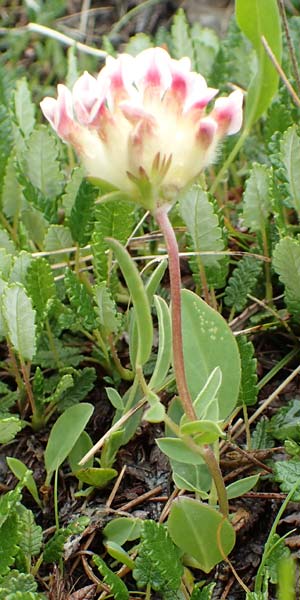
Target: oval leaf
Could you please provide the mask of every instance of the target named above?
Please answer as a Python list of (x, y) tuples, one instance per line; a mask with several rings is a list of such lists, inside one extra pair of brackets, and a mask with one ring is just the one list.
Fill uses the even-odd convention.
[(199, 563), (199, 567), (207, 574), (232, 551), (235, 543), (235, 532), (229, 521), (222, 516), (217, 510), (196, 500), (186, 497), (181, 497), (173, 502), (167, 526), (169, 534), (176, 545), (184, 552), (192, 556)]
[(192, 450), (185, 444), (183, 440), (176, 438), (160, 438), (155, 440), (156, 442), (162, 452), (171, 459), (184, 463), (193, 464), (193, 465), (202, 464), (204, 462), (200, 454), (198, 454)]
[(90, 418), (93, 412), (94, 408), (91, 404), (86, 403), (82, 403), (70, 407), (62, 414), (58, 418), (51, 430), (44, 456), (47, 475), (46, 481), (48, 486), (53, 472), (60, 467), (71, 451)]
[(2, 301), (2, 313), (6, 324), (8, 335), (13, 346), (23, 361), (31, 361), (35, 353), (36, 347), (36, 340), (35, 311), (32, 307), (31, 299), (27, 295), (22, 285), (14, 283), (4, 289)]
[(238, 347), (233, 334), (228, 325), (221, 315), (209, 306), (199, 297), (194, 293), (188, 290), (182, 290), (182, 318), (184, 353), (186, 374), (190, 392), (193, 400), (197, 398), (199, 392), (206, 383), (213, 370), (218, 366), (222, 373), (222, 381), (218, 393), (219, 415), (218, 419), (222, 420), (226, 418), (235, 407), (238, 399), (241, 374), (240, 357)]
[(74, 471), (74, 475), (82, 482), (97, 488), (101, 488), (106, 486), (113, 478), (117, 476), (118, 472), (114, 469), (110, 468), (103, 468), (89, 467), (87, 468), (81, 469), (75, 472)]
[(226, 488), (228, 500), (241, 496), (246, 493), (250, 491), (257, 483), (259, 479), (260, 475), (259, 474), (244, 478), (233, 483), (227, 486)]

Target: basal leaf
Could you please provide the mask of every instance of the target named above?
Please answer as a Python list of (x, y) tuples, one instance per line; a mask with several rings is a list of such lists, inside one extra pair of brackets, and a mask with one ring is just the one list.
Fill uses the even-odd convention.
[(15, 416), (10, 416), (4, 417), (0, 416), (0, 443), (5, 444), (13, 440), (17, 434), (24, 426), (23, 422), (21, 421), (19, 417)]
[(116, 304), (112, 297), (109, 289), (107, 286), (105, 281), (102, 281), (93, 288), (93, 291), (96, 303), (96, 311), (98, 315), (100, 323), (104, 330), (108, 332), (117, 333), (120, 329), (122, 319), (121, 314), (117, 312)]
[(0, 575), (6, 574), (10, 566), (14, 563), (15, 557), (18, 551), (18, 543), (20, 539), (21, 535), (21, 531), (18, 526), (18, 519), (17, 515), (14, 511), (5, 521), (2, 525), (0, 529)]
[(4, 290), (2, 301), (3, 317), (6, 323), (8, 335), (13, 346), (23, 361), (27, 360), (31, 361), (35, 353), (36, 345), (36, 336), (35, 313), (31, 300), (27, 295), (23, 287), (19, 284), (13, 283)]
[(52, 428), (49, 436), (44, 457), (48, 483), (53, 472), (60, 467), (71, 451), (77, 440), (84, 429), (93, 412), (93, 408), (92, 404), (82, 403), (69, 408), (62, 414), (59, 417)]
[(245, 336), (237, 336), (236, 340), (238, 344), (240, 353), (242, 370), (241, 383), (239, 397), (239, 404), (243, 404), (247, 406), (250, 406), (256, 403), (258, 393), (257, 378), (257, 361), (254, 355), (254, 347), (251, 341)]
[(96, 208), (94, 232), (92, 238), (92, 249), (94, 258), (93, 262), (95, 267), (97, 277), (99, 282), (107, 279), (108, 269), (108, 260), (106, 252), (108, 248), (106, 238), (110, 237), (116, 239), (122, 244), (126, 243), (134, 228), (135, 223), (134, 212), (134, 205), (124, 200), (113, 200), (98, 204)]
[(79, 167), (75, 167), (72, 172), (70, 180), (67, 184), (64, 193), (62, 197), (62, 205), (64, 209), (66, 217), (69, 217), (71, 213), (74, 204), (82, 182), (85, 174), (83, 168)]
[(32, 511), (21, 505), (18, 508), (19, 528), (22, 533), (19, 543), (20, 548), (27, 558), (29, 557), (38, 555), (40, 553), (41, 549), (43, 534), (42, 528), (36, 524), (34, 516)]
[(74, 536), (79, 535), (83, 532), (89, 523), (89, 517), (83, 516), (73, 521), (65, 528), (61, 528), (55, 532), (54, 536), (46, 543), (43, 554), (43, 558), (46, 563), (58, 562), (62, 557), (64, 546), (70, 536)]
[(23, 462), (16, 458), (12, 457), (6, 457), (6, 461), (9, 467), (16, 477), (20, 480), (24, 480), (25, 482), (24, 487), (26, 487), (38, 505), (42, 507), (37, 488), (32, 472)]
[(54, 137), (50, 132), (48, 128), (43, 125), (33, 131), (28, 140), (28, 150), (25, 158), (27, 175), (33, 186), (39, 190), (46, 197), (51, 198), (55, 197), (61, 193), (63, 184), (62, 171), (58, 159), (58, 148), (57, 143)]
[(195, 294), (188, 290), (182, 290), (182, 325), (185, 365), (188, 384), (192, 398), (195, 399), (207, 380), (209, 376), (216, 367), (220, 367), (222, 374), (222, 382), (218, 393), (219, 411), (219, 419), (221, 420), (227, 417), (236, 405), (239, 392), (241, 372), (239, 352), (236, 341), (228, 325), (221, 315), (214, 310)]
[[(73, 246), (73, 242), (71, 234), (68, 228), (61, 225), (51, 225), (48, 230), (45, 237), (45, 251), (49, 251), (62, 250), (65, 248), (69, 248)], [(62, 253), (50, 258), (54, 262), (60, 262), (69, 260), (69, 254)]]
[(245, 255), (238, 263), (228, 281), (228, 284), (225, 290), (225, 294), (224, 301), (226, 306), (233, 307), (236, 311), (241, 312), (246, 306), (249, 301), (248, 294), (251, 294), (257, 283), (258, 278), (261, 272), (263, 263), (250, 256)]
[(266, 226), (267, 220), (271, 212), (271, 192), (270, 188), (271, 184), (271, 169), (264, 165), (254, 164), (249, 177), (246, 183), (246, 187), (243, 198), (244, 205), (243, 212), (243, 218), (246, 226), (252, 231), (256, 232), (263, 231)]
[(274, 473), (275, 481), (279, 482), (281, 491), (285, 493), (289, 493), (298, 481), (298, 486), (293, 495), (292, 500), (297, 503), (300, 499), (300, 461), (298, 458), (294, 458), (288, 461), (278, 461), (274, 463)]
[(300, 216), (300, 137), (298, 133), (297, 125), (293, 125), (287, 129), (283, 135), (280, 146), (281, 154), (281, 159), (285, 167), (289, 190), (293, 206), (298, 214), (298, 219)]
[(122, 546), (126, 542), (135, 540), (140, 537), (141, 529), (143, 521), (136, 517), (117, 517), (109, 522), (104, 528), (103, 533), (107, 540), (114, 542)]
[(65, 284), (66, 290), (71, 306), (81, 323), (83, 328), (89, 331), (91, 331), (96, 328), (97, 324), (95, 310), (92, 303), (93, 299), (83, 282), (81, 283), (75, 273), (69, 269), (65, 272)]
[(154, 299), (158, 320), (158, 325), (159, 343), (155, 366), (153, 373), (149, 382), (149, 389), (158, 389), (160, 385), (162, 385), (169, 370), (172, 356), (172, 340), (171, 319), (169, 307), (163, 298), (155, 295)]
[(182, 496), (173, 502), (167, 525), (169, 533), (175, 544), (184, 552), (196, 559), (200, 568), (206, 573), (210, 572), (216, 564), (222, 561), (224, 557), (230, 553), (235, 543), (235, 533), (233, 528), (227, 519), (219, 512), (215, 509), (194, 499)]
[(97, 376), (96, 371), (93, 367), (85, 367), (85, 368), (76, 370), (72, 374), (73, 382), (71, 386), (62, 391), (60, 398), (57, 402), (57, 407), (60, 412), (71, 406), (78, 403), (86, 398), (90, 391), (94, 388), (94, 384)]
[(20, 283), (26, 287), (26, 277), (28, 268), (32, 261), (32, 256), (29, 252), (21, 251), (18, 255), (14, 257), (11, 270), (9, 276), (9, 283)]
[(135, 567), (133, 571), (133, 576), (137, 582), (138, 587), (142, 587), (150, 585), (153, 590), (157, 590), (164, 594), (173, 592), (173, 597), (180, 588), (181, 578), (183, 574), (183, 566), (180, 560), (180, 552), (173, 542), (166, 529), (163, 525), (151, 520), (145, 520), (141, 532), (141, 539), (138, 551), (138, 555), (135, 561)]
[(253, 475), (234, 482), (226, 487), (227, 496), (228, 500), (241, 496), (246, 493), (250, 491), (255, 486), (259, 479), (260, 475)]
[(41, 257), (39, 257), (32, 261), (27, 270), (26, 281), (26, 287), (37, 313), (39, 320), (43, 320), (47, 316), (47, 312), (49, 309), (49, 300), (56, 297), (56, 289), (52, 270), (48, 261)]
[(179, 59), (183, 56), (188, 56), (193, 63), (194, 59), (194, 51), (190, 31), (189, 25), (187, 21), (186, 15), (183, 9), (179, 9), (174, 17), (173, 22), (171, 29), (172, 41), (172, 46), (173, 54), (174, 58)]
[(256, 52), (257, 60), (257, 71), (249, 87), (246, 102), (246, 127), (250, 128), (255, 121), (263, 114), (268, 107), (277, 89), (279, 76), (264, 48), (261, 39), (264, 36), (279, 63), (281, 59), (282, 45), (279, 9), (276, 0), (236, 0), (236, 18), (238, 25), (251, 42)]
[(213, 595), (213, 591), (217, 583), (213, 582), (201, 588), (194, 588), (191, 596), (190, 600), (212, 600)]
[(100, 191), (87, 180), (83, 179), (79, 186), (71, 211), (69, 219), (69, 226), (73, 238), (80, 246), (84, 246), (89, 243), (94, 226), (95, 201)]
[(300, 242), (296, 239), (287, 237), (280, 240), (276, 246), (273, 255), (273, 264), (275, 271), (279, 274), (279, 278), (285, 286), (285, 300), (288, 308), (295, 318), (299, 319), (300, 280)]
[(3, 182), (2, 193), (2, 205), (3, 211), (7, 218), (12, 218), (19, 213), (23, 205), (24, 201), (22, 193), (22, 189), (20, 185), (16, 173), (16, 169), (15, 156), (12, 152), (7, 161)]
[(14, 114), (18, 125), (24, 136), (26, 139), (31, 134), (35, 124), (35, 107), (31, 99), (31, 95), (27, 81), (24, 77), (18, 81), (16, 85), (16, 89), (13, 96), (14, 110)]
[(79, 480), (86, 484), (100, 489), (101, 488), (106, 487), (108, 483), (118, 475), (118, 472), (114, 469), (110, 468), (86, 467), (85, 468), (81, 468), (75, 471), (74, 474)]
[(196, 453), (187, 446), (182, 439), (176, 438), (166, 437), (156, 439), (156, 442), (162, 452), (171, 459), (176, 461), (193, 465), (203, 464), (203, 459), (201, 455)]
[(103, 577), (104, 581), (110, 588), (112, 595), (115, 600), (129, 600), (129, 593), (127, 588), (124, 582), (109, 568), (101, 557), (97, 555), (93, 555), (93, 560), (99, 571)]

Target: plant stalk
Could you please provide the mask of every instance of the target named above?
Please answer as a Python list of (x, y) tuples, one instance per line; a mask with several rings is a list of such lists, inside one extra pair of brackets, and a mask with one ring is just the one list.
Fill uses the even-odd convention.
[(175, 234), (167, 213), (168, 207), (165, 205), (155, 209), (154, 216), (163, 234), (165, 240), (169, 261), (170, 290), (171, 296), (172, 339), (173, 351), (173, 363), (178, 392), (185, 413), (189, 419), (194, 420), (197, 418), (187, 384), (185, 371), (183, 351), (182, 325), (181, 312), (181, 278), (178, 246)]

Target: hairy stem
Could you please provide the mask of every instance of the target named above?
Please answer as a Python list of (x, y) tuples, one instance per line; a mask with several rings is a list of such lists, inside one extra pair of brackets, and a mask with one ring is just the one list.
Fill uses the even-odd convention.
[(171, 303), (172, 331), (173, 357), (173, 363), (178, 392), (185, 413), (191, 420), (195, 420), (196, 416), (187, 384), (185, 371), (183, 351), (182, 326), (181, 313), (181, 280), (179, 256), (178, 246), (175, 234), (172, 226), (168, 217), (166, 205), (155, 209), (154, 216), (163, 234), (166, 244), (169, 261), (169, 271), (170, 281)]

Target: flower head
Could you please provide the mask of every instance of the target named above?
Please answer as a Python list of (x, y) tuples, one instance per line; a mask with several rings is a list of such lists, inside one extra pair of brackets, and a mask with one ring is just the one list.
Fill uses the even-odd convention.
[(191, 71), (190, 59), (173, 60), (163, 48), (152, 48), (143, 51), (135, 57), (123, 54), (116, 58), (108, 57), (105, 65), (96, 78), (85, 72), (75, 83), (72, 92), (65, 85), (59, 85), (57, 99), (45, 98), (41, 103), (42, 111), (60, 137), (73, 145), (85, 167), (88, 176), (107, 182), (115, 188), (120, 189), (151, 210), (160, 202), (171, 203), (174, 195), (192, 181), (213, 160), (218, 143), (226, 135), (234, 134), (240, 129), (242, 121), (242, 93), (238, 90), (225, 97), (217, 98), (210, 113), (206, 112), (207, 105), (219, 91), (209, 87), (201, 75)]

